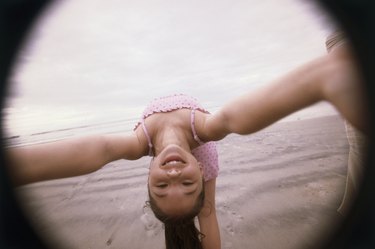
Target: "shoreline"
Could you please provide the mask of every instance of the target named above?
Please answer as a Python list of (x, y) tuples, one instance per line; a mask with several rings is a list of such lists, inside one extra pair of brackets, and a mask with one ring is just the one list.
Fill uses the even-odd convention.
[[(3, 138), (8, 147), (23, 146), (51, 142), (76, 136), (99, 134), (109, 134), (125, 132), (130, 132), (138, 120), (140, 118), (129, 118), (131, 119), (112, 120), (108, 122), (98, 122), (86, 125), (60, 127), (53, 130), (35, 131), (28, 135), (24, 135), (10, 134)], [(330, 103), (321, 102), (298, 111), (287, 116), (279, 120), (271, 126), (277, 123), (289, 122), (319, 118), (330, 116), (335, 116), (339, 114)]]

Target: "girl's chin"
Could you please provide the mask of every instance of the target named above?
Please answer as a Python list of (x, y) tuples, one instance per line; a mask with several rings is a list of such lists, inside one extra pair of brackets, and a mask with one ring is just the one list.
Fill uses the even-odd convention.
[(189, 153), (186, 151), (181, 147), (177, 145), (173, 144), (170, 145), (166, 146), (159, 154), (156, 158), (161, 161), (165, 160), (165, 158), (174, 156), (184, 161), (186, 160), (186, 153)]

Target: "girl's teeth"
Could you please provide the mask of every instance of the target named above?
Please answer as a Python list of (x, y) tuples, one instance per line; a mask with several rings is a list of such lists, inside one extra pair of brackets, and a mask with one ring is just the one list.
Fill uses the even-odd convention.
[(179, 161), (173, 160), (175, 161), (170, 161), (165, 164), (167, 164), (171, 165), (179, 163), (181, 161)]

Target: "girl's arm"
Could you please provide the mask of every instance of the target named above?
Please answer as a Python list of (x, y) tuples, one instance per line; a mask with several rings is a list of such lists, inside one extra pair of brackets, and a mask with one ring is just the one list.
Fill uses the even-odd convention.
[(205, 183), (205, 203), (203, 208), (198, 217), (200, 228), (201, 233), (203, 233), (205, 237), (202, 240), (202, 245), (204, 249), (221, 249), (221, 244), (220, 233), (217, 219), (216, 215), (215, 202), (215, 198), (216, 178)]
[(96, 171), (109, 162), (123, 158), (132, 160), (140, 158), (146, 153), (147, 148), (138, 138), (135, 132), (128, 135), (96, 135), (63, 140), (49, 143), (20, 147), (7, 148), (6, 153), (9, 161), (8, 168), (11, 177), (15, 185), (20, 185), (38, 181), (82, 175)]
[(318, 58), (294, 70), (272, 82), (266, 86), (257, 90), (247, 93), (226, 104), (222, 109), (213, 115), (207, 116), (204, 122), (202, 135), (198, 134), (205, 140), (217, 140), (221, 139), (230, 133), (249, 134), (257, 131), (298, 110), (306, 107), (322, 100), (326, 100), (332, 103), (341, 113), (345, 118), (359, 129), (364, 130), (368, 129), (364, 112), (365, 100), (360, 78), (352, 57), (347, 48), (340, 48), (328, 55)]

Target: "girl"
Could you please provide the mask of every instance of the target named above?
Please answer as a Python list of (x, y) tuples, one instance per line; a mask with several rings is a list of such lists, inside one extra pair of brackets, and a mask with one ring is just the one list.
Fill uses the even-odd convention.
[[(220, 248), (220, 237), (215, 208), (215, 180), (218, 172), (216, 148), (213, 142), (222, 139), (230, 133), (251, 134), (302, 108), (323, 100), (328, 101), (334, 105), (348, 121), (362, 131), (367, 131), (368, 127), (365, 118), (365, 105), (359, 77), (347, 45), (341, 46), (325, 56), (316, 59), (298, 68), (260, 89), (245, 94), (224, 105), (216, 114), (210, 114), (191, 97), (184, 95), (175, 95), (155, 100), (146, 109), (141, 120), (131, 134), (117, 135), (97, 135), (64, 140), (47, 144), (8, 149), (9, 163), (14, 184), (18, 185), (38, 181), (86, 174), (97, 170), (109, 162), (120, 159), (134, 160), (147, 155), (152, 156), (148, 178), (149, 204), (155, 214), (165, 225), (165, 238), (167, 248)], [(195, 215), (199, 221), (199, 231), (194, 224)]]

